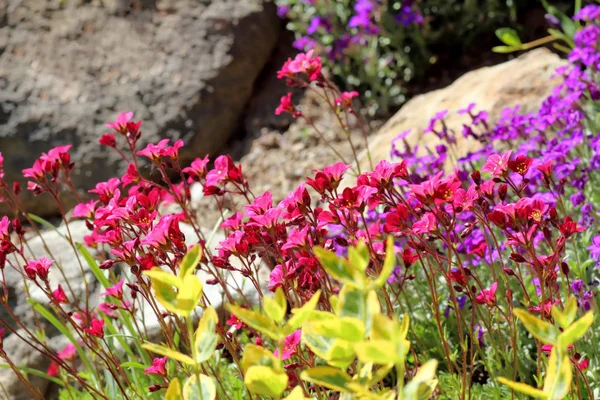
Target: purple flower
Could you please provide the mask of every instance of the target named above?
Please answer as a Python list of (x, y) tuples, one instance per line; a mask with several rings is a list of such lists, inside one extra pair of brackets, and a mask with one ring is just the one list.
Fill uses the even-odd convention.
[(587, 248), (590, 252), (590, 257), (595, 261), (600, 261), (600, 235), (597, 235), (592, 238), (592, 242), (593, 244)]

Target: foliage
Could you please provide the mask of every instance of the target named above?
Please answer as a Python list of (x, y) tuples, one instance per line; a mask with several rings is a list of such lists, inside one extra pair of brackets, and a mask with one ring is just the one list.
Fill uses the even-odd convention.
[(481, 1), (441, 0), (382, 0), (276, 0), (279, 14), (289, 20), (287, 27), (296, 34), (295, 47), (301, 51), (313, 50), (325, 56), (323, 61), (347, 91), (357, 90), (372, 112), (385, 113), (406, 101), (406, 84), (414, 80), (419, 81), (426, 77), (426, 73), (445, 53), (452, 53), (459, 42), (462, 50), (472, 48), (501, 23), (515, 22), (517, 9), (526, 9), (532, 5), (522, 1), (487, 0)]
[[(206, 156), (181, 169), (178, 153), (184, 143), (165, 140), (138, 150), (142, 124), (125, 112), (107, 126), (112, 130), (98, 141), (118, 152), (129, 164), (124, 176), (100, 183), (91, 192), (93, 200), (83, 200), (62, 220), (83, 219), (89, 231), (83, 243), (76, 243), (69, 229), (62, 235), (81, 268), (83, 293), (77, 292), (75, 283), (61, 278), (62, 264), (48, 247), (44, 257), (30, 258), (27, 231), (53, 225), (25, 212), (19, 198), (20, 186), (5, 181), (0, 154), (0, 194), (15, 215), (0, 218), (0, 274), (3, 289), (0, 302), (14, 321), (0, 320), (0, 356), (34, 399), (43, 398), (27, 376), (42, 376), (60, 387), (59, 399), (103, 399), (160, 398), (173, 399), (340, 398), (381, 399), (550, 398), (593, 399), (600, 391), (598, 375), (597, 265), (600, 260), (598, 169), (600, 161), (598, 63), (600, 7), (587, 6), (575, 16), (583, 28), (575, 34), (570, 64), (556, 72), (565, 78), (537, 113), (523, 115), (508, 109), (494, 127), (474, 104), (459, 112), (470, 119), (459, 136), (445, 122), (447, 111), (439, 112), (425, 133), (439, 138), (440, 144), (424, 153), (406, 145), (404, 132), (393, 144), (392, 156), (402, 158), (399, 162), (383, 161), (367, 172), (344, 161), (322, 168), (275, 206), (270, 193), (254, 196), (241, 168), (228, 156), (217, 157), (211, 167)], [(356, 114), (353, 104), (354, 92), (340, 92), (322, 73), (321, 58), (310, 50), (285, 63), (278, 75), (290, 85), (315, 89), (346, 131)], [(23, 172), (31, 192), (62, 204), (60, 192), (67, 189), (80, 196), (71, 181), (70, 145), (53, 148)], [(224, 214), (218, 228), (226, 237), (214, 245), (190, 199), (191, 185), (198, 183)], [(19, 337), (52, 362), (46, 372), (21, 367), (3, 348), (4, 335)], [(45, 300), (29, 295), (33, 321), (20, 321), (11, 308), (13, 294), (5, 290), (7, 271), (22, 277), (26, 294), (36, 290)], [(43, 321), (53, 326), (70, 344), (55, 352), (44, 332)], [(287, 94), (275, 112), (306, 118)], [(481, 142), (480, 150), (460, 158), (460, 144), (466, 139)], [(85, 274), (87, 268), (104, 289), (99, 300)], [(161, 182), (143, 175), (145, 162), (151, 164)], [(209, 293), (217, 291), (223, 298), (228, 317)], [(257, 298), (249, 297), (242, 284), (250, 285)], [(233, 209), (234, 215), (225, 215), (225, 204)], [(268, 270), (269, 283), (260, 278)]]

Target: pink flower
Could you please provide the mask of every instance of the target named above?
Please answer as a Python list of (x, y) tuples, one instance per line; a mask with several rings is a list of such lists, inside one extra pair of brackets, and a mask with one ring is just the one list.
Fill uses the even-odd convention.
[(154, 162), (159, 162), (162, 157), (168, 157), (174, 160), (178, 160), (178, 151), (183, 145), (183, 141), (181, 140), (176, 141), (172, 147), (168, 147), (167, 145), (170, 141), (170, 139), (163, 139), (157, 144), (149, 143), (145, 149), (141, 150), (136, 153), (137, 155), (144, 156), (148, 158)]
[(118, 316), (116, 312), (115, 312), (119, 307), (115, 304), (108, 303), (104, 302), (102, 302), (97, 307), (99, 311), (100, 311), (107, 316), (111, 318), (116, 319)]
[(238, 319), (234, 314), (230, 314), (230, 318), (226, 321), (226, 324), (233, 327), (237, 330), (240, 330), (243, 326), (243, 322)]
[(463, 210), (468, 210), (472, 209), (474, 203), (478, 198), (479, 196), (475, 187), (476, 186), (472, 186), (466, 191), (461, 188), (457, 189), (454, 196), (453, 204), (455, 208), (459, 208)]
[(124, 279), (121, 279), (118, 283), (113, 286), (106, 289), (107, 290), (99, 295), (103, 296), (109, 296), (122, 300)]
[[(298, 329), (288, 336), (285, 339), (282, 356), (281, 357), (282, 360), (287, 360), (292, 357), (300, 343), (301, 337), (301, 331), (302, 330)], [(279, 355), (279, 349), (276, 349), (274, 354), (277, 358)]]
[(157, 375), (164, 377), (166, 377), (167, 373), (166, 369), (166, 365), (168, 358), (167, 356), (160, 358), (154, 358), (151, 366), (147, 368), (144, 369), (145, 374), (148, 375), (152, 374)]
[(105, 133), (107, 134), (103, 134), (99, 140), (100, 144), (105, 146), (114, 148), (116, 147), (116, 143), (115, 134), (113, 133)]
[(64, 348), (63, 350), (57, 351), (57, 354), (59, 358), (65, 361), (70, 361), (74, 360), (77, 351), (75, 345), (71, 343), (68, 343)]
[(123, 112), (125, 113), (120, 113), (117, 117), (114, 122), (107, 123), (106, 126), (113, 129), (118, 132), (123, 134), (127, 133), (127, 126), (133, 117), (133, 112)]
[(34, 179), (40, 181), (44, 180), (45, 176), (45, 172), (42, 167), (42, 163), (38, 160), (35, 160), (33, 166), (30, 168), (24, 169), (23, 168), (22, 173), (25, 178), (29, 178)]
[(286, 113), (294, 115), (294, 117), (298, 117), (299, 115), (300, 114), (296, 112), (296, 108), (292, 102), (291, 96), (292, 98), (292, 93), (290, 92), (286, 95), (280, 98), (280, 105), (276, 108), (275, 113), (275, 115), (279, 115), (283, 113)]
[(484, 304), (491, 305), (495, 304), (496, 300), (496, 292), (498, 284), (497, 282), (493, 282), (489, 289), (482, 289), (476, 298), (476, 302), (479, 304)]
[(0, 219), (0, 239), (7, 240), (5, 241), (10, 241), (9, 229), (10, 225), (11, 225), (10, 220), (7, 216), (5, 216)]
[(181, 247), (185, 248), (185, 242), (184, 244), (185, 237), (179, 227), (179, 216), (171, 214), (162, 217), (156, 225), (146, 236), (140, 243), (149, 246), (156, 248), (167, 247), (170, 242), (174, 243), (177, 247), (181, 248)]
[(0, 151), (0, 179), (2, 179), (4, 178), (4, 174), (3, 165), (4, 159), (2, 154)]
[(104, 320), (102, 319), (92, 319), (91, 323), (89, 328), (85, 328), (84, 331), (88, 334), (99, 338), (103, 338), (104, 336), (103, 328), (104, 326)]
[(67, 304), (68, 300), (65, 293), (60, 284), (59, 284), (57, 288), (52, 293), (54, 300), (59, 303), (63, 304)]
[(437, 223), (435, 215), (433, 213), (427, 212), (423, 216), (420, 220), (414, 223), (413, 228), (413, 232), (416, 234), (428, 233), (437, 229)]
[(352, 100), (353, 98), (358, 96), (359, 94), (358, 92), (354, 91), (350, 92), (343, 92), (340, 98), (335, 98), (335, 102), (338, 107), (347, 108), (351, 108), (352, 106)]
[(497, 154), (490, 155), (486, 163), (483, 167), (481, 171), (484, 172), (489, 172), (495, 177), (499, 177), (506, 173), (508, 168), (508, 163), (513, 150), (509, 150), (501, 156)]
[(3, 349), (3, 338), (5, 333), (5, 329), (1, 327), (0, 328), (0, 350)]
[(321, 71), (322, 67), (321, 63), (321, 59), (318, 55), (313, 57), (314, 50), (310, 50), (306, 53), (300, 53), (296, 56), (294, 60), (287, 65), (287, 69), (293, 74), (298, 74), (302, 73), (306, 74), (311, 82), (319, 79), (321, 75)]
[(72, 218), (85, 218), (92, 219), (94, 215), (95, 207), (98, 201), (94, 200), (90, 200), (89, 202), (85, 203), (80, 203), (77, 205), (75, 207), (72, 214)]
[(207, 173), (207, 165), (209, 162), (209, 158), (207, 154), (204, 158), (196, 158), (190, 165), (190, 166), (183, 169), (182, 172), (188, 174), (188, 183), (191, 183), (195, 181), (199, 181), (200, 179), (205, 177)]
[(38, 260), (29, 260), (25, 266), (24, 269), (26, 273), (30, 279), (34, 279), (38, 277), (43, 280), (47, 280), (50, 266), (54, 263), (54, 260), (49, 259), (45, 257), (42, 257)]
[(115, 191), (119, 186), (121, 182), (118, 178), (112, 178), (106, 182), (101, 182), (97, 183), (94, 189), (89, 190), (90, 193), (95, 193), (99, 197), (100, 201), (104, 203), (108, 203), (111, 198), (112, 198)]
[(273, 291), (278, 287), (282, 285), (283, 277), (283, 273), (281, 265), (276, 265), (272, 271), (271, 270), (270, 277), (268, 287), (271, 291)]
[(229, 171), (233, 168), (233, 161), (229, 155), (218, 156), (214, 163), (214, 168), (210, 171), (208, 173), (206, 177), (206, 186), (214, 186), (228, 178)]

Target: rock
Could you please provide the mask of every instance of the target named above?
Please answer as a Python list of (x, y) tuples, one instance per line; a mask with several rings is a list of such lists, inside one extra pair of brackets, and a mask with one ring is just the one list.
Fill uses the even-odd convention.
[[(243, 122), (242, 115), (253, 91), (253, 86), (276, 45), (282, 24), (276, 14), (274, 5), (266, 0), (162, 0), (138, 2), (123, 1), (0, 0), (0, 148), (4, 155), (7, 180), (20, 179), (21, 170), (31, 166), (40, 153), (56, 145), (73, 144), (72, 157), (76, 164), (74, 182), (76, 187), (87, 190), (96, 183), (122, 174), (124, 166), (117, 153), (101, 147), (97, 142), (101, 134), (108, 130), (103, 125), (122, 111), (134, 111), (136, 119), (143, 120), (143, 144), (164, 138), (183, 139), (187, 145), (180, 154), (183, 164), (198, 156), (217, 151)], [(46, 197), (35, 198), (25, 195), (24, 200), (28, 211), (42, 215), (56, 214), (56, 205)]]
[[(384, 159), (389, 159), (392, 140), (406, 130), (413, 130), (406, 139), (410, 145), (433, 146), (440, 142), (435, 135), (422, 133), (433, 116), (443, 110), (450, 110), (446, 122), (449, 128), (459, 133), (463, 123), (469, 121), (469, 116), (459, 115), (454, 111), (464, 108), (471, 103), (475, 103), (477, 110), (488, 111), (491, 124), (497, 123), (503, 109), (520, 105), (519, 112), (526, 113), (535, 111), (558, 83), (557, 79), (550, 79), (556, 68), (566, 63), (547, 49), (541, 48), (524, 54), (517, 58), (495, 66), (482, 68), (468, 73), (458, 79), (448, 87), (418, 96), (408, 102), (370, 138), (369, 148), (374, 164)], [(458, 133), (457, 139), (461, 157), (479, 148), (480, 144), (471, 138), (467, 139)], [(359, 157), (360, 163), (363, 168), (367, 166), (367, 153), (363, 152)]]

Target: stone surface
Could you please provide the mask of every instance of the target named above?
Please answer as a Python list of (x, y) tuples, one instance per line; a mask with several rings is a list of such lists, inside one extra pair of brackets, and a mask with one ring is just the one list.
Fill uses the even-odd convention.
[[(455, 112), (475, 102), (478, 110), (484, 110), (488, 112), (492, 124), (498, 121), (502, 110), (508, 107), (520, 106), (520, 112), (526, 113), (537, 110), (542, 102), (559, 82), (550, 78), (556, 68), (566, 63), (557, 56), (544, 48), (528, 52), (515, 59), (495, 66), (483, 68), (469, 72), (445, 88), (417, 96), (408, 102), (387, 122), (379, 130), (369, 141), (369, 148), (374, 163), (390, 158), (391, 142), (399, 134), (407, 130), (412, 130), (406, 139), (410, 145), (420, 145), (422, 150), (424, 145), (433, 146), (440, 142), (434, 134), (423, 134), (423, 130), (428, 126), (430, 119), (442, 110), (450, 110), (446, 123), (449, 128), (459, 132), (463, 124), (469, 120), (469, 116), (459, 115)], [(459, 158), (478, 148), (479, 143), (471, 138), (467, 139), (458, 133)], [(367, 154), (363, 152), (359, 158), (362, 167), (367, 167)]]
[[(253, 86), (275, 47), (282, 25), (271, 2), (264, 0), (149, 0), (138, 2), (119, 0), (104, 1), (60, 0), (0, 0), (0, 149), (5, 157), (7, 180), (20, 178), (20, 170), (31, 166), (40, 153), (56, 145), (73, 144), (73, 159), (76, 163), (75, 185), (84, 189), (118, 174), (124, 166), (117, 154), (100, 147), (96, 140), (107, 130), (104, 125), (122, 111), (135, 111), (135, 118), (143, 120), (143, 142), (155, 142), (162, 138), (183, 139), (186, 145), (181, 154), (183, 162), (204, 154), (217, 151), (242, 124), (242, 115), (253, 91)], [(56, 213), (54, 203), (45, 198), (27, 197), (29, 211), (44, 215)]]

